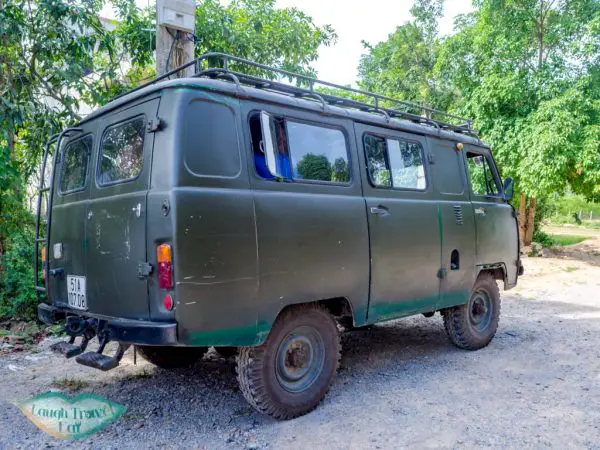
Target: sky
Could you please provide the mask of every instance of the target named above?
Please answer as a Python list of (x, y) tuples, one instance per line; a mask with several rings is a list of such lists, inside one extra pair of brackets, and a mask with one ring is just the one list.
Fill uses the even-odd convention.
[[(277, 7), (283, 8), (295, 6), (313, 18), (314, 23), (318, 25), (331, 24), (338, 36), (336, 44), (330, 47), (322, 46), (319, 50), (319, 58), (313, 65), (320, 79), (342, 85), (356, 85), (357, 68), (360, 57), (365, 51), (361, 41), (364, 40), (372, 45), (382, 41), (399, 26), (411, 20), (410, 11), (413, 0), (370, 0), (358, 2), (357, 0), (276, 0)], [(444, 35), (452, 33), (453, 29), (454, 17), (459, 14), (467, 13), (473, 10), (471, 0), (445, 0), (444, 17), (439, 20), (439, 32)], [(148, 0), (136, 0), (139, 7), (148, 6)], [(108, 8), (101, 13), (106, 17), (114, 17)], [(361, 7), (353, 7), (353, 3)]]
[[(277, 0), (277, 7), (287, 7), (294, 6), (302, 10), (313, 18), (314, 23), (318, 25), (331, 24), (338, 35), (337, 43), (331, 47), (321, 47), (319, 51), (319, 59), (313, 66), (317, 70), (319, 79), (343, 85), (355, 85), (358, 64), (361, 54), (365, 53), (362, 40), (372, 44), (376, 44), (386, 39), (390, 33), (394, 32), (397, 26), (405, 24), (412, 18), (409, 11), (413, 2), (409, 0), (368, 0), (359, 2), (355, 0)], [(444, 35), (451, 34), (453, 30), (454, 17), (460, 14), (467, 13), (473, 10), (471, 0), (446, 0), (444, 7), (444, 17), (440, 19), (438, 25), (440, 33)], [(362, 7), (353, 7), (352, 4), (358, 4)]]

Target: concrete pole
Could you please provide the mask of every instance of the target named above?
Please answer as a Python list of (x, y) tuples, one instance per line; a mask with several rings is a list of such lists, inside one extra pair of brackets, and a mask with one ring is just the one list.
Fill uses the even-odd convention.
[[(159, 76), (187, 62), (191, 61), (194, 57), (194, 42), (188, 35), (189, 31), (194, 32), (195, 14), (195, 0), (160, 0), (156, 2), (157, 12), (156, 49), (156, 74)], [(179, 78), (193, 75), (195, 70), (192, 66), (171, 77), (174, 78)], [(176, 36), (180, 37), (173, 45), (173, 41)], [(191, 14), (192, 20), (188, 20)], [(185, 20), (181, 18), (185, 16)]]

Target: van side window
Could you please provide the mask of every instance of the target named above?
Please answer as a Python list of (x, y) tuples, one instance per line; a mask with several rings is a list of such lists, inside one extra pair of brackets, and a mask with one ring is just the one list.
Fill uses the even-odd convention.
[(427, 185), (423, 160), (423, 150), (420, 144), (398, 139), (385, 138), (365, 133), (363, 140), (366, 155), (368, 172), (371, 183), (377, 187), (391, 187), (395, 188), (425, 190)]
[[(287, 145), (284, 120), (264, 113), (255, 113), (250, 118), (250, 124), (253, 153), (256, 170), (262, 178), (271, 179), (275, 179), (276, 177), (290, 179), (292, 178), (291, 167)], [(264, 137), (262, 120), (268, 120), (268, 124), (265, 125), (270, 136)], [(272, 154), (269, 156), (269, 145), (272, 145)], [(268, 161), (269, 158), (273, 158), (273, 161)]]
[(482, 155), (474, 153), (467, 153), (467, 164), (471, 186), (472, 193), (476, 195), (498, 195), (500, 191), (498, 184), (490, 167), (488, 159)]
[(104, 133), (100, 146), (99, 184), (103, 185), (115, 183), (121, 181), (131, 180), (137, 177), (141, 171), (142, 167), (143, 147), (145, 132), (145, 120), (143, 115), (132, 120), (109, 127)]
[(240, 173), (241, 167), (240, 154), (235, 114), (231, 108), (224, 104), (205, 101), (201, 99), (195, 99), (188, 104), (183, 136), (185, 151), (185, 167), (196, 176), (235, 178)]
[[(338, 129), (304, 123), (273, 116), (265, 113), (255, 113), (250, 118), (250, 128), (253, 152), (256, 169), (260, 176), (267, 179), (281, 178), (291, 180), (321, 181), (335, 183), (348, 183), (350, 179), (349, 161), (346, 140), (344, 133)], [(268, 119), (268, 123), (261, 123)], [(266, 139), (262, 134), (267, 134)]]
[(68, 143), (64, 150), (63, 155), (62, 167), (60, 181), (60, 193), (64, 194), (80, 190), (85, 187), (87, 179), (87, 174), (92, 145), (92, 136), (88, 135), (74, 141)]
[(346, 141), (343, 132), (337, 129), (311, 125), (287, 120), (287, 132), (289, 143), (289, 151), (291, 156), (294, 179), (346, 183), (350, 182)]

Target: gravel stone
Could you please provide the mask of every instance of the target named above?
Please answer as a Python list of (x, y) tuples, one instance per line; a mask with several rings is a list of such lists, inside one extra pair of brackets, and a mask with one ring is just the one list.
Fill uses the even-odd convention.
[[(525, 274), (515, 289), (502, 293), (502, 312), (498, 334), (489, 346), (477, 352), (460, 351), (448, 342), (439, 313), (428, 319), (420, 315), (343, 334), (342, 369), (326, 399), (312, 413), (288, 422), (279, 422), (251, 410), (237, 389), (234, 360), (209, 356), (190, 368), (167, 371), (153, 367), (140, 358), (135, 366), (130, 350), (119, 367), (107, 373), (95, 370), (45, 351), (49, 344), (45, 341), (36, 355), (27, 351), (0, 354), (0, 449), (64, 448), (69, 449), (161, 449), (168, 448), (245, 449), (271, 448), (275, 449), (418, 448), (598, 448), (600, 437), (600, 391), (597, 387), (600, 370), (600, 237), (551, 253), (546, 258), (524, 258)], [(88, 382), (80, 392), (91, 392), (127, 406), (125, 416), (102, 431), (80, 441), (59, 441), (38, 429), (15, 408), (14, 402), (51, 390), (54, 380), (65, 378)]]

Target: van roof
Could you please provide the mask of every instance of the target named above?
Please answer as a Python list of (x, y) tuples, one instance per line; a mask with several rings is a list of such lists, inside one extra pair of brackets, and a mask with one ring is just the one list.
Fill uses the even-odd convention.
[[(441, 111), (408, 102), (397, 100), (371, 93), (333, 84), (228, 55), (217, 53), (208, 53), (176, 69), (117, 98), (85, 117), (81, 123), (90, 121), (115, 109), (149, 95), (166, 90), (184, 88), (205, 90), (243, 99), (248, 99), (300, 109), (313, 111), (332, 116), (347, 118), (364, 123), (425, 135), (487, 147), (479, 138), (470, 121)], [(300, 81), (310, 85), (310, 90), (292, 85), (228, 70), (227, 67), (230, 60), (236, 63), (240, 62), (260, 69), (273, 71), (288, 77), (295, 77)], [(211, 68), (196, 72), (193, 77), (168, 79), (172, 76), (194, 64), (196, 68), (207, 58), (223, 58), (224, 67)], [(314, 84), (320, 84), (353, 93), (375, 101), (373, 105), (357, 100), (333, 95), (325, 91), (313, 90)], [(460, 126), (434, 119), (434, 114), (447, 119), (463, 121)], [(415, 110), (423, 110), (423, 115), (415, 114)], [(380, 106), (382, 104), (393, 105), (392, 108)]]

